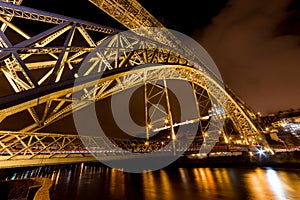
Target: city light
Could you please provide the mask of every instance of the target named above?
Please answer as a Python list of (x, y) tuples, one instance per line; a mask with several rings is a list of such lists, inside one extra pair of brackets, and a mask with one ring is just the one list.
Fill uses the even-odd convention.
[(265, 156), (265, 152), (267, 152), (265, 150), (261, 148), (257, 148), (257, 152), (259, 155), (260, 156)]

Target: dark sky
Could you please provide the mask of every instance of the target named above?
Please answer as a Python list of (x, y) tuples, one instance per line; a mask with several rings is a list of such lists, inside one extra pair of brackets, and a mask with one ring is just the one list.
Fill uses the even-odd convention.
[(150, 4), (148, 10), (152, 10), (152, 13), (168, 27), (189, 35), (201, 44), (209, 53), (217, 65), (225, 82), (256, 111), (264, 114), (292, 108), (300, 108), (300, 0), (205, 0), (199, 1), (187, 0), (183, 1), (173, 0), (165, 0), (163, 5), (157, 0), (148, 1), (142, 0), (141, 3), (145, 5)]
[[(140, 0), (138, 1), (168, 28), (181, 32), (193, 38), (206, 49), (219, 68), (224, 81), (229, 86), (256, 111), (265, 114), (293, 108), (300, 108), (300, 0), (187, 0), (183, 1), (175, 0)], [(51, 0), (24, 0), (22, 5), (32, 5), (36, 8), (41, 8), (45, 10), (92, 21), (118, 28), (123, 28), (108, 17), (86, 0)]]
[(231, 87), (255, 110), (265, 113), (292, 108), (300, 108), (300, 11), (300, 3), (298, 0), (298, 9), (287, 11), (291, 1), (277, 1), (261, 0), (259, 1), (247, 0), (241, 1), (232, 1), (219, 15), (215, 17), (210, 25), (206, 27), (202, 36), (200, 37), (196, 30), (193, 35), (207, 50), (215, 61), (222, 75), (225, 82)]

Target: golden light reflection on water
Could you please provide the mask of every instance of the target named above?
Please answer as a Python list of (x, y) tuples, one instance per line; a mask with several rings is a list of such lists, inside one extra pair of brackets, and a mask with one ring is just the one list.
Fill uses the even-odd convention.
[(230, 183), (229, 171), (225, 169), (222, 169), (221, 171), (221, 175), (223, 178), (223, 183), (228, 183), (226, 184)]
[(120, 172), (121, 171), (114, 169), (110, 169), (112, 170), (109, 170), (110, 177), (110, 181), (109, 186), (111, 195), (112, 194), (124, 194), (125, 192), (125, 179), (124, 174)]
[(184, 190), (188, 191), (190, 189), (189, 186), (189, 181), (190, 181), (189, 177), (188, 170), (184, 168), (180, 168), (179, 171), (182, 184), (182, 185), (184, 189)]
[(271, 169), (267, 169), (266, 171), (266, 175), (269, 186), (274, 195), (279, 199), (300, 199), (300, 193), (299, 195), (300, 185), (300, 177), (296, 175), (298, 174), (293, 173), (289, 173), (286, 171), (278, 171)]
[(282, 184), (282, 186), (283, 184), (286, 192), (286, 195), (288, 199), (300, 199), (300, 170), (298, 174), (292, 172), (286, 171), (278, 171), (277, 173), (281, 180)]
[(244, 178), (245, 180), (245, 184), (246, 188), (249, 190), (249, 195), (251, 198), (252, 199), (272, 199), (274, 198), (272, 194), (269, 190), (269, 188), (266, 179), (264, 175), (265, 172), (260, 169), (257, 169), (252, 172), (253, 173), (245, 174)]
[(210, 188), (208, 189), (215, 191), (216, 189), (216, 184), (215, 186), (216, 181), (215, 183), (212, 172), (212, 169), (206, 168), (202, 169), (199, 170), (204, 170), (204, 175), (207, 179), (207, 182), (208, 184), (206, 188)]
[[(75, 169), (58, 169), (42, 175), (51, 178), (54, 182), (54, 193), (57, 197), (63, 193), (69, 199), (78, 199), (78, 197), (85, 197), (87, 193), (91, 196), (94, 195), (102, 199), (124, 199), (124, 197), (132, 199), (144, 199), (169, 200), (209, 199), (214, 200), (223, 199), (238, 200), (242, 199), (249, 200), (296, 200), (300, 199), (300, 170), (290, 170), (266, 168), (205, 168), (181, 168), (169, 170), (163, 170), (154, 171), (138, 174), (133, 174), (125, 173), (119, 170), (102, 167), (80, 165)], [(24, 174), (32, 174), (29, 170)]]
[(174, 195), (176, 195), (176, 192), (175, 194), (173, 188), (172, 184), (173, 185), (170, 178), (169, 178), (167, 173), (165, 172), (167, 171), (161, 170), (160, 173), (161, 185), (160, 183), (161, 188), (160, 192), (164, 199), (169, 199), (167, 198), (174, 199)]
[(287, 199), (286, 194), (285, 187), (281, 180), (280, 179), (277, 173), (277, 172), (272, 169), (268, 169), (266, 172), (266, 178), (269, 184), (269, 186), (270, 190), (274, 193), (278, 200), (279, 199)]
[[(299, 177), (295, 174), (289, 174), (283, 171), (278, 172), (272, 169), (263, 169), (259, 168), (253, 169), (239, 169), (217, 168), (192, 168), (194, 169), (179, 168), (175, 179), (175, 173), (168, 173), (167, 171), (161, 170), (158, 175), (151, 172), (143, 174), (144, 195), (148, 199), (177, 199), (190, 193), (193, 193), (195, 197), (210, 199), (241, 199), (241, 198), (257, 200), (264, 199), (262, 200), (300, 199), (296, 194), (295, 187), (300, 188), (300, 182)], [(181, 188), (181, 191), (180, 191), (175, 188)]]
[(147, 196), (151, 199), (156, 199), (159, 197), (156, 195), (159, 195), (157, 191), (156, 184), (156, 180), (155, 180), (152, 172), (142, 173), (143, 185), (144, 187), (143, 188), (144, 194), (150, 194)]

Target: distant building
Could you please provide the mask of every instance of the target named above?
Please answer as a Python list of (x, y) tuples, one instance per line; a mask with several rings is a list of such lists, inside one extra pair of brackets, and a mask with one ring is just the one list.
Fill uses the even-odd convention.
[(289, 109), (291, 110), (284, 111), (280, 111), (276, 113), (270, 114), (266, 116), (262, 116), (261, 119), (261, 123), (264, 128), (264, 132), (269, 135), (270, 140), (281, 142), (288, 146), (299, 146), (300, 144), (300, 109), (297, 110), (293, 109)]

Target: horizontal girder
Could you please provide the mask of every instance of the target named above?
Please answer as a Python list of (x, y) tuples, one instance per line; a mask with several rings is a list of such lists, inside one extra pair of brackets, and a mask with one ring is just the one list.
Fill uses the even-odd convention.
[[(100, 137), (84, 136), (50, 133), (13, 132), (9, 131), (0, 131), (0, 169), (5, 168), (19, 167), (36, 166), (85, 162), (91, 162), (108, 161), (130, 159), (148, 158), (158, 156), (162, 157), (171, 155), (171, 149), (165, 149), (165, 151), (159, 151), (159, 149), (155, 149), (156, 144), (153, 142), (145, 146), (145, 140), (135, 140), (135, 151), (140, 153), (133, 153), (130, 145), (129, 140), (110, 138), (113, 143), (117, 145), (128, 145), (129, 149), (116, 148), (116, 146), (111, 147), (106, 144), (104, 139)], [(156, 153), (153, 155), (149, 155), (142, 153), (150, 148)], [(80, 141), (84, 141), (84, 145)], [(178, 152), (181, 151), (179, 147)]]

